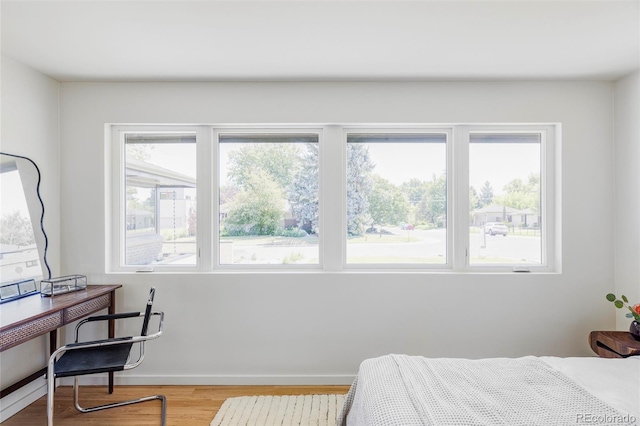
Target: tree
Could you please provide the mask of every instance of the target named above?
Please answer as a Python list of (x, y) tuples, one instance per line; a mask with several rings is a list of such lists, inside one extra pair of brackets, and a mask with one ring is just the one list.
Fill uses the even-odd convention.
[(318, 233), (318, 198), (319, 192), (318, 169), (318, 143), (308, 143), (302, 156), (301, 167), (294, 179), (289, 191), (289, 203), (291, 207), (292, 214), (301, 227), (310, 223), (312, 232)]
[(35, 243), (35, 239), (31, 222), (29, 218), (22, 215), (20, 211), (16, 210), (9, 213), (5, 214), (0, 221), (0, 242), (8, 245), (23, 246), (27, 246)]
[(236, 186), (224, 185), (219, 188), (219, 200), (220, 204), (224, 204), (232, 201), (235, 196), (239, 193), (240, 189)]
[(142, 161), (148, 160), (151, 156), (151, 152), (154, 150), (155, 146), (153, 143), (125, 143), (127, 159), (134, 159)]
[(369, 196), (373, 187), (373, 183), (371, 172), (375, 166), (370, 157), (367, 145), (356, 143), (349, 143), (347, 146), (347, 232), (351, 235), (361, 235), (364, 231), (366, 224), (370, 222), (369, 209)]
[(290, 143), (253, 143), (241, 146), (240, 148), (229, 153), (229, 163), (228, 176), (234, 184), (241, 188), (245, 186), (247, 182), (256, 170), (261, 170), (270, 176), (272, 180), (276, 182), (283, 191), (287, 190), (293, 181), (293, 177), (297, 174), (300, 168), (300, 156), (298, 144)]
[(372, 228), (376, 224), (392, 224), (394, 225), (407, 220), (409, 209), (409, 203), (400, 189), (387, 180), (377, 175), (373, 175), (373, 187), (368, 199), (369, 211), (372, 220), (371, 224)]
[(414, 178), (410, 180), (401, 184), (400, 188), (407, 197), (408, 201), (411, 206), (417, 206), (420, 202), (428, 189), (428, 182), (418, 179)]
[(538, 215), (540, 208), (540, 182), (539, 175), (533, 173), (529, 175), (526, 183), (521, 179), (517, 178), (510, 181), (503, 187), (504, 195), (496, 197), (496, 201), (505, 206), (508, 206), (520, 210), (529, 209)]
[(142, 209), (142, 204), (138, 198), (138, 187), (128, 186), (126, 188), (126, 192), (127, 208), (130, 210), (137, 210)]
[(469, 210), (472, 211), (477, 209), (481, 207), (479, 203), (479, 199), (478, 194), (476, 190), (473, 186), (470, 186), (469, 197)]
[(494, 194), (493, 193), (493, 189), (491, 185), (487, 180), (482, 187), (480, 191), (479, 202), (479, 207), (483, 207), (491, 204), (493, 201)]
[(227, 217), (224, 223), (225, 230), (230, 234), (235, 235), (247, 234), (252, 235), (274, 235), (278, 229), (283, 218), (285, 202), (281, 188), (275, 180), (266, 171), (257, 169), (251, 175), (247, 175), (242, 189), (232, 201)]
[(446, 196), (447, 192), (446, 181), (446, 177), (444, 174), (438, 177), (433, 175), (432, 179), (428, 184), (428, 188), (418, 206), (418, 210), (417, 215), (423, 220), (430, 222), (433, 225), (437, 227), (441, 217), (446, 216)]

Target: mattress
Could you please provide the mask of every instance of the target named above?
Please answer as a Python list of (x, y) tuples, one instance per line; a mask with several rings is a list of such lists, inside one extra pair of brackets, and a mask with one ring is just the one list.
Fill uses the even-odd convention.
[(431, 359), (401, 355), (389, 355), (366, 360), (361, 365), (358, 375), (347, 396), (343, 410), (338, 419), (338, 425), (349, 426), (488, 425), (502, 425), (509, 426), (599, 424), (640, 425), (640, 357), (620, 359), (533, 357), (474, 360), (445, 358)]

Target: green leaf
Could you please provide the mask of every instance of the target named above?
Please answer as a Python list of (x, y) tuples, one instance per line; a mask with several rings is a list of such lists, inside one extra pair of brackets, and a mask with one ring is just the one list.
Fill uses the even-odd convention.
[(627, 303), (628, 303), (628, 300), (626, 296), (624, 295), (621, 296), (621, 297), (624, 302)]
[(628, 313), (624, 316), (627, 318), (633, 318), (633, 314), (632, 313)]
[(614, 302), (616, 298), (616, 296), (612, 293), (610, 293), (606, 295), (606, 299), (611, 302)]
[(620, 309), (621, 308), (624, 306), (623, 302), (619, 300), (616, 300), (614, 303), (615, 307)]

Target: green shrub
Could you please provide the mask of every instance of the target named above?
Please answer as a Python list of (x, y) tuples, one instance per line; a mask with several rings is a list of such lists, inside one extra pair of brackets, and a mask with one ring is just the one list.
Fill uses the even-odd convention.
[(285, 229), (279, 230), (279, 231), (277, 235), (285, 237), (305, 237), (308, 235), (307, 232), (301, 229), (294, 227), (290, 227)]

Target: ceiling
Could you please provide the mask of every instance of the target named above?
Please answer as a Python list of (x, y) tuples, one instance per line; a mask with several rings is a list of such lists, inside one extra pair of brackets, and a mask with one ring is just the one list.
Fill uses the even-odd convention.
[(3, 54), (60, 81), (224, 81), (453, 80), (546, 80), (551, 79), (614, 80), (640, 68), (640, 0), (575, 1), (571, 0), (369, 1), (365, 0), (231, 1), (208, 0), (192, 1), (101, 1), (97, 0), (49, 1), (1, 0), (1, 45)]

